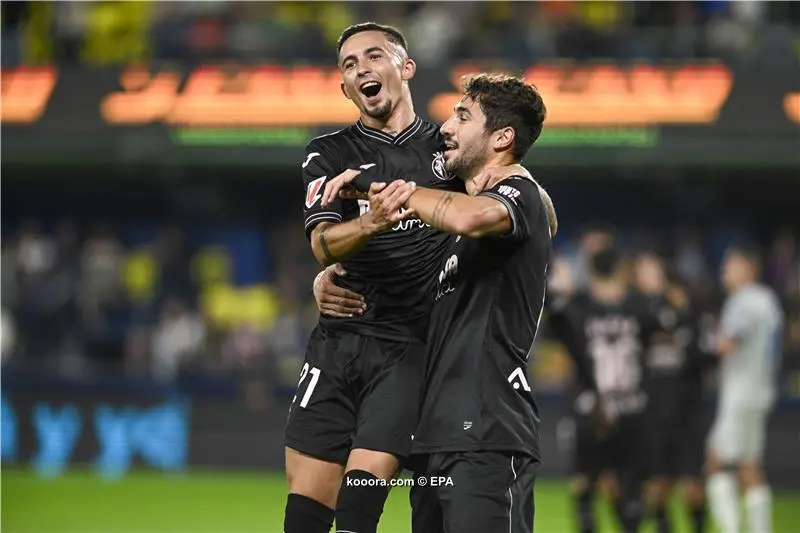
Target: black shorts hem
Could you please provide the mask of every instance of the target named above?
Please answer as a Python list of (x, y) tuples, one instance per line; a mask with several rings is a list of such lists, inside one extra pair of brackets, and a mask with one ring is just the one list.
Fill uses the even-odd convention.
[(413, 446), (410, 455), (426, 455), (467, 452), (498, 452), (519, 453), (527, 455), (537, 461), (540, 461), (540, 451), (536, 448), (529, 447), (516, 444), (490, 443), (492, 444), (458, 445), (452, 445), (448, 446), (442, 445), (431, 445)]
[(351, 450), (356, 449), (362, 449), (384, 453), (387, 453), (393, 455), (399, 459), (404, 460), (408, 459), (410, 455), (410, 451), (407, 445), (403, 450), (399, 449), (403, 446), (394, 446), (388, 445), (374, 441), (370, 441), (357, 439), (352, 442)]
[(332, 463), (338, 464), (342, 466), (346, 466), (350, 452), (344, 454), (321, 449), (307, 443), (305, 443), (287, 437), (284, 441), (284, 446), (293, 450), (316, 459)]

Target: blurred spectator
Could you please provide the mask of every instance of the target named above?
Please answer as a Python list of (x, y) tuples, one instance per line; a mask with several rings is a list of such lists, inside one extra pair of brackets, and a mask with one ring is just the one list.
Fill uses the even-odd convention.
[(198, 356), (202, 349), (205, 338), (205, 329), (202, 319), (194, 313), (190, 312), (179, 299), (170, 298), (165, 303), (159, 323), (155, 326), (152, 341), (152, 357), (151, 366), (153, 375), (158, 379), (166, 381), (173, 380), (177, 375), (182, 364)]

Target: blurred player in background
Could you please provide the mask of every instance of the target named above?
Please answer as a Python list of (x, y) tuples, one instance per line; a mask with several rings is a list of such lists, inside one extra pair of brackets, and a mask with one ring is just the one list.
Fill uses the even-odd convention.
[[(444, 170), (443, 141), (438, 127), (415, 114), (408, 83), (417, 68), (408, 56), (405, 38), (394, 28), (366, 22), (346, 29), (339, 40), (338, 63), (342, 76), (342, 91), (360, 110), (360, 121), (345, 129), (310, 141), (302, 167), (305, 188), (305, 229), (315, 256), (324, 266), (340, 262), (347, 277), (339, 280), (347, 295), (359, 303), (343, 313), (327, 305), (310, 339), (296, 397), (291, 405), (286, 430), (286, 468), (289, 487), (284, 523), (285, 533), (328, 533), (335, 517), (337, 530), (375, 533), (389, 489), (378, 481), (393, 479), (410, 451), (411, 433), (417, 422), (425, 356), (425, 341), (441, 258), (449, 237), (414, 218), (412, 211), (401, 209), (411, 191), (389, 184), (380, 200), (344, 200), (335, 194), (327, 201), (322, 199), (328, 183), (350, 169), (361, 169), (367, 182), (378, 176), (400, 176), (426, 187), (463, 191), (465, 185)], [(521, 167), (503, 170), (502, 175), (528, 173)]]
[(648, 299), (658, 320), (658, 325), (646, 356), (648, 368), (648, 432), (650, 440), (650, 497), (654, 510), (658, 533), (668, 533), (674, 530), (669, 522), (668, 511), (671, 489), (680, 481), (683, 501), (691, 516), (695, 533), (704, 532), (705, 516), (704, 489), (702, 478), (707, 421), (703, 401), (704, 378), (713, 360), (711, 353), (701, 351), (699, 320), (692, 308), (687, 289), (673, 272), (668, 274), (661, 258), (653, 250), (638, 254), (634, 267), (634, 276), (637, 287)]
[(573, 489), (577, 504), (579, 529), (581, 533), (597, 532), (593, 507), (595, 490), (602, 474), (610, 472), (612, 481), (610, 491), (614, 507), (626, 533), (636, 533), (643, 515), (643, 485), (646, 475), (646, 436), (645, 413), (647, 400), (644, 357), (654, 328), (654, 318), (646, 301), (640, 294), (629, 289), (618, 252), (614, 247), (607, 247), (595, 253), (590, 262), (589, 288), (572, 296), (562, 295), (554, 296), (550, 320), (554, 335), (563, 342), (575, 365), (577, 381), (573, 408), (576, 425)]
[(776, 400), (777, 373), (780, 365), (783, 313), (774, 291), (759, 282), (759, 256), (756, 251), (745, 247), (732, 247), (727, 250), (722, 269), (722, 281), (729, 295), (722, 309), (718, 342), (718, 355), (720, 359), (719, 398), (716, 416), (709, 438), (707, 462), (708, 478), (708, 495), (713, 517), (721, 533), (736, 533), (740, 532), (737, 473), (744, 493), (748, 533), (770, 533), (772, 528), (772, 496), (761, 465), (765, 444), (767, 420)]

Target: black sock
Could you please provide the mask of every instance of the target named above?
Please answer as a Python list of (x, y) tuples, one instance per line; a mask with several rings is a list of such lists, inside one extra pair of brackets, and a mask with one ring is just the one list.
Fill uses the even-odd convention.
[(593, 493), (592, 489), (588, 489), (575, 494), (579, 528), (579, 533), (595, 533), (595, 525), (594, 508)]
[(701, 502), (699, 503), (692, 504), (691, 508), (692, 520), (694, 529), (694, 533), (703, 533), (705, 529), (706, 515), (706, 508), (705, 503)]
[(637, 533), (642, 517), (642, 503), (637, 499), (625, 499), (627, 500), (616, 501), (614, 506), (618, 517), (625, 533)]
[(318, 502), (302, 495), (294, 494), (289, 494), (286, 505), (284, 523), (284, 533), (329, 533), (333, 522), (334, 514), (333, 510)]
[(369, 472), (358, 470), (354, 470), (345, 474), (339, 493), (336, 509), (336, 530), (357, 533), (376, 533), (379, 520), (383, 511), (384, 504), (388, 496), (388, 488), (381, 485), (381, 480)]
[(670, 527), (667, 510), (666, 506), (662, 504), (657, 504), (655, 508), (656, 528), (657, 533), (670, 533)]

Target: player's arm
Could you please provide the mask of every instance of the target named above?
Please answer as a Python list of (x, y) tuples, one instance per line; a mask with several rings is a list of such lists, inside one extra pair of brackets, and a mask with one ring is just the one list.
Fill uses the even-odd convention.
[(312, 250), (316, 258), (324, 267), (348, 258), (357, 252), (374, 236), (389, 229), (395, 223), (412, 215), (413, 211), (400, 211), (401, 207), (406, 203), (411, 193), (410, 189), (403, 186), (400, 181), (387, 185), (381, 183), (373, 184), (371, 191), (370, 208), (366, 213), (352, 220), (337, 223), (323, 222), (316, 225), (310, 234)]
[(728, 356), (736, 350), (741, 342), (749, 333), (754, 321), (754, 317), (746, 301), (736, 300), (727, 305), (723, 311), (720, 330), (717, 341), (716, 352), (718, 357), (723, 358)]
[[(370, 212), (357, 218), (343, 222), (343, 199), (337, 198), (326, 206), (321, 204), (325, 183), (337, 175), (339, 165), (335, 153), (319, 140), (315, 140), (308, 145), (302, 168), (303, 179), (306, 190), (304, 212), (305, 230), (315, 257), (320, 264), (327, 266), (352, 256), (377, 233), (391, 226), (402, 203), (394, 209), (394, 213), (379, 212), (375, 213)], [(394, 207), (390, 200), (397, 200), (397, 196), (392, 196), (393, 189), (386, 191), (386, 208)]]
[(534, 231), (532, 224), (538, 217), (539, 212), (544, 208), (538, 185), (528, 178), (516, 177), (501, 182), (493, 187), (474, 196), (453, 192), (442, 191), (418, 187), (411, 196), (407, 205), (416, 212), (418, 218), (436, 228), (446, 232), (473, 238), (480, 238), (507, 235), (522, 239), (529, 237)]

